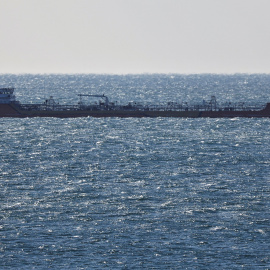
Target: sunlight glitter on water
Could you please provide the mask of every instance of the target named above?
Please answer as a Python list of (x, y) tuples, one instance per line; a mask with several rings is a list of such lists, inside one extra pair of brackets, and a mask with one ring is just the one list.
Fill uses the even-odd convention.
[[(1, 119), (0, 177), (1, 183), (1, 255), (0, 266), (4, 269), (54, 268), (63, 269), (73, 268), (98, 269), (105, 267), (115, 269), (152, 269), (197, 269), (231, 269), (244, 268), (269, 269), (269, 174), (270, 146), (269, 119), (121, 119), (117, 118), (107, 119), (82, 118), (76, 119), (36, 118), (32, 119)], [(144, 92), (134, 89), (123, 98), (124, 90), (120, 90), (119, 96), (126, 100), (133, 94), (141, 98)], [(191, 78), (182, 78), (176, 85), (187, 85), (191, 83)], [(108, 83), (119, 85), (119, 78), (110, 78)], [(153, 76), (146, 83), (146, 90), (157, 77)], [(160, 85), (157, 91), (162, 98), (166, 96)], [(50, 84), (57, 85), (64, 77), (58, 77)], [(248, 97), (252, 96), (251, 90), (241, 89)], [(205, 95), (211, 94), (213, 88), (207, 89), (204, 84)], [(58, 96), (75, 93), (61, 91)], [(42, 89), (38, 89), (33, 99), (40, 95)], [(146, 99), (152, 97), (149, 91), (144, 95)], [(89, 81), (88, 77), (81, 85), (85, 87)], [(83, 77), (75, 77), (76, 82)]]

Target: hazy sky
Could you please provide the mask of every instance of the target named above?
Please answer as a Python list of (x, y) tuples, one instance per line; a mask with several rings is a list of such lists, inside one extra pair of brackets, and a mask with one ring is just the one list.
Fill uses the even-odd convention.
[(114, 73), (118, 74), (135, 73), (270, 73), (270, 0), (0, 0), (0, 73)]

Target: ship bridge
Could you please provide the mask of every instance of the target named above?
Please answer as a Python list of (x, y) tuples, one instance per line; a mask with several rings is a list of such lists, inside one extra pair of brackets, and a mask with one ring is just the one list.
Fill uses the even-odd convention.
[(15, 95), (12, 93), (14, 92), (14, 88), (0, 88), (0, 104), (7, 104), (15, 102)]

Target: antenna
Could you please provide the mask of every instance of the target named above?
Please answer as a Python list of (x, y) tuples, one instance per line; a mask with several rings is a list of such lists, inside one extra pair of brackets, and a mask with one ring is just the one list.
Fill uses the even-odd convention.
[(44, 97), (44, 101), (46, 99), (45, 92), (45, 79), (43, 79), (43, 87)]

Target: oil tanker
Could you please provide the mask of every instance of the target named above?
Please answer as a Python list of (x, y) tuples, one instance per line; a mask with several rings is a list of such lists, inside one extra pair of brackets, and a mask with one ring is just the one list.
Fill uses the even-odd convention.
[[(245, 117), (249, 118), (254, 117), (259, 118), (266, 117), (270, 117), (270, 103), (267, 103), (263, 106), (247, 106), (243, 103), (232, 104), (231, 102), (221, 106), (217, 103), (215, 96), (212, 96), (209, 101), (203, 101), (202, 104), (194, 105), (189, 105), (186, 103), (168, 102), (162, 105), (143, 105), (135, 102), (131, 102), (125, 105), (120, 105), (115, 102), (110, 102), (108, 97), (104, 95), (79, 94), (79, 102), (74, 105), (61, 105), (51, 97), (47, 99), (42, 103), (28, 104), (23, 104), (16, 100), (14, 93), (14, 88), (0, 88), (0, 117), (14, 117), (20, 118), (31, 117), (54, 117), (63, 118), (86, 117), (167, 117), (198, 118), (202, 117), (217, 118), (224, 118)], [(84, 97), (93, 98), (97, 99), (94, 103), (85, 103), (83, 100)]]

